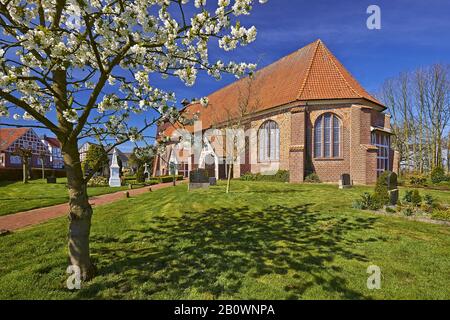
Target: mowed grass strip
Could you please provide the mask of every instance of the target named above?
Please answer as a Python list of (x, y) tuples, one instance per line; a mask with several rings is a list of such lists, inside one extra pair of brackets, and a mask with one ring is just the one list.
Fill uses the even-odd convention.
[[(68, 191), (66, 186), (67, 182), (67, 178), (58, 178), (56, 184), (47, 184), (45, 179), (31, 180), (28, 184), (24, 184), (21, 182), (10, 182), (0, 181), (0, 216), (38, 208), (51, 206), (68, 202)], [(115, 188), (105, 187), (89, 187), (88, 192), (89, 196), (95, 196), (115, 192), (126, 189), (126, 187)]]
[[(321, 184), (294, 185), (279, 183), (232, 181), (232, 193), (226, 195), (224, 183), (210, 189), (187, 192), (187, 185), (160, 190), (95, 208), (92, 230), (92, 255), (98, 267), (98, 276), (91, 282), (82, 284), (82, 290), (72, 292), (66, 289), (66, 219), (62, 218), (0, 238), (0, 298), (7, 299), (285, 299), (450, 299), (450, 227), (411, 221), (396, 217), (382, 216), (352, 209), (351, 204), (367, 187), (338, 190), (337, 186)], [(367, 268), (371, 265), (380, 266), (382, 274), (381, 290), (367, 289)], [(435, 196), (445, 199), (447, 195), (435, 191)]]

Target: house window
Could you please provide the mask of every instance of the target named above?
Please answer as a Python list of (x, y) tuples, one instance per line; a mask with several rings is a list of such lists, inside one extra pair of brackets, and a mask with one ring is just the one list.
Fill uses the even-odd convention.
[(183, 175), (184, 177), (188, 177), (189, 170), (188, 165), (188, 163), (184, 162), (182, 162), (178, 164), (178, 173), (179, 175)]
[(314, 128), (314, 154), (316, 158), (336, 158), (340, 157), (341, 150), (340, 146), (341, 136), (341, 123), (339, 119), (336, 115), (330, 113), (326, 113), (321, 116), (316, 120)]
[(259, 129), (258, 134), (258, 152), (259, 162), (279, 161), (279, 129), (278, 124), (274, 121), (269, 120), (263, 123)]
[(371, 136), (372, 144), (378, 148), (377, 153), (377, 177), (386, 170), (389, 170), (389, 158), (390, 140), (390, 136), (386, 134), (380, 132), (374, 131)]
[(13, 164), (21, 164), (21, 157), (19, 156), (15, 156), (11, 155), (10, 158), (10, 163)]

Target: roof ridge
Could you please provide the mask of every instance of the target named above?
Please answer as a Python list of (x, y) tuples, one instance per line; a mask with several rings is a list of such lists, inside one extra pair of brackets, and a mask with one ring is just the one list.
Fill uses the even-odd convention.
[[(286, 55), (281, 57), (275, 61), (270, 63), (265, 66), (261, 68), (256, 70), (253, 74), (253, 76), (255, 76), (265, 70), (274, 65), (275, 65), (297, 53), (303, 50), (309, 46), (314, 44), (315, 42), (320, 41), (320, 39), (313, 42), (312, 42), (305, 46), (295, 50)], [(250, 75), (246, 75), (246, 76), (238, 78), (238, 79), (222, 87), (221, 87), (214, 91), (206, 95), (208, 97), (220, 91), (236, 84), (248, 78), (249, 76)], [(191, 102), (187, 105), (180, 110), (183, 110), (192, 105), (198, 105), (199, 101), (196, 100)]]
[[(380, 104), (382, 103), (375, 97), (364, 88), (360, 83), (346, 67), (342, 65), (342, 64), (331, 52), (324, 44), (324, 47), (326, 50), (334, 59), (331, 59), (333, 64), (338, 70), (339, 74), (344, 78), (344, 80), (349, 87), (361, 98), (368, 100), (370, 100), (375, 103)], [(351, 86), (342, 74), (338, 67), (337, 68), (335, 61), (333, 60), (336, 60), (347, 73), (351, 80), (356, 83), (359, 87), (367, 96), (363, 94), (358, 94), (354, 87)]]
[(319, 45), (321, 42), (321, 40), (319, 38), (317, 41), (316, 39), (316, 44), (314, 52), (309, 62), (309, 63), (308, 67), (306, 71), (306, 75), (301, 86), (299, 94), (297, 96), (297, 100), (300, 100), (301, 96), (302, 95), (308, 79), (310, 75), (310, 70), (311, 72), (313, 62), (317, 53)]

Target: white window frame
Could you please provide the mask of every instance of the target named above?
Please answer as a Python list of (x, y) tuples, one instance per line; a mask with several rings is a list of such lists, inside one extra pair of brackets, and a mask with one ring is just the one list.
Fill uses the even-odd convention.
[[(277, 122), (272, 120), (267, 120), (260, 125), (258, 132), (258, 162), (262, 163), (273, 162), (278, 162), (280, 157), (279, 155), (280, 151), (280, 130)], [(274, 123), (274, 128), (270, 127)]]
[(390, 136), (373, 130), (372, 135), (372, 144), (377, 147), (377, 168), (376, 166), (377, 176), (379, 176), (383, 172), (389, 169), (390, 157)]
[[(313, 135), (313, 151), (315, 159), (340, 159), (342, 156), (342, 122), (340, 118), (335, 114), (331, 112), (327, 112), (322, 114), (316, 119), (314, 127), (312, 131)], [(335, 142), (335, 122), (336, 120), (338, 124), (338, 138)], [(329, 123), (327, 127), (325, 127), (325, 118), (329, 115)], [(325, 145), (325, 141), (326, 131), (329, 141)], [(328, 153), (326, 156), (326, 150)]]

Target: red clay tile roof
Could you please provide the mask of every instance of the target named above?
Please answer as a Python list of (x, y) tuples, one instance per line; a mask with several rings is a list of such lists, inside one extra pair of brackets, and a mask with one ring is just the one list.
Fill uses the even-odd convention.
[(45, 137), (44, 140), (45, 140), (51, 145), (54, 147), (59, 148), (61, 148), (61, 145), (58, 139), (57, 138), (49, 137)]
[[(255, 73), (251, 91), (249, 104), (252, 108), (252, 112), (264, 110), (298, 101), (341, 99), (364, 99), (383, 107), (382, 103), (370, 95), (352, 76), (328, 49), (320, 39), (267, 66)], [(233, 111), (237, 111), (237, 107), (242, 96), (248, 89), (248, 78), (243, 78), (209, 95), (209, 106), (205, 109), (198, 103), (194, 103), (187, 106), (184, 111), (192, 115), (199, 111), (204, 129), (228, 119)], [(165, 130), (166, 135), (170, 135), (174, 128), (165, 126), (158, 129)]]
[(0, 128), (0, 150), (5, 150), (19, 138), (25, 134), (28, 130), (31, 130), (28, 128)]

